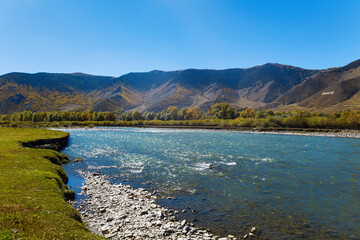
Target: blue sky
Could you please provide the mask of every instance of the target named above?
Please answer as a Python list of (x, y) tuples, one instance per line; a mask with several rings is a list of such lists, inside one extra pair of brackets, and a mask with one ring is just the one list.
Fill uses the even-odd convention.
[(315, 0), (309, 1), (283, 0), (264, 1), (254, 0), (122, 0), (0, 0), (0, 74), (11, 72), (83, 72), (91, 74), (118, 76), (130, 72), (149, 71), (154, 69), (165, 70), (174, 70), (192, 68), (212, 69), (245, 68), (272, 62), (297, 66), (302, 68), (315, 69), (342, 66), (360, 58), (360, 0)]

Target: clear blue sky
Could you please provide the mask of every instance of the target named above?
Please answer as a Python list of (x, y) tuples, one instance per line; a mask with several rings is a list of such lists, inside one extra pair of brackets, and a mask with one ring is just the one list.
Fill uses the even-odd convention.
[(298, 0), (265, 0), (261, 1), (253, 0), (117, 0), (0, 0), (0, 74), (16, 71), (21, 72), (83, 72), (92, 74), (118, 76), (129, 72), (148, 71), (155, 69), (164, 70), (172, 70), (192, 68), (222, 69), (231, 68), (244, 68), (271, 62), (287, 64), (310, 69), (318, 69), (341, 66), (360, 58), (360, 0)]

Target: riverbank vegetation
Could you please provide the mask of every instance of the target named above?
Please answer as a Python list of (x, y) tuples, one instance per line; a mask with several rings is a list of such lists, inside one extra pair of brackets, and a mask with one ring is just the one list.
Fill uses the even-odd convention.
[(68, 137), (68, 133), (43, 129), (0, 128), (0, 210), (0, 239), (103, 239), (89, 231), (81, 221), (79, 213), (65, 201), (74, 196), (74, 192), (70, 191), (66, 185), (67, 180), (67, 176), (61, 166), (61, 161), (65, 161), (66, 157), (56, 151), (47, 149), (36, 149), (24, 147), (22, 143), (38, 141), (40, 139), (46, 142), (53, 142), (56, 146), (57, 141)]
[(349, 129), (360, 130), (360, 112), (356, 112), (348, 110), (332, 113), (311, 113), (303, 111), (279, 112), (273, 112), (272, 110), (258, 111), (248, 108), (232, 108), (226, 103), (216, 103), (207, 111), (203, 111), (199, 107), (178, 109), (177, 107), (172, 106), (159, 112), (141, 112), (137, 111), (129, 112), (95, 112), (91, 111), (77, 112), (32, 112), (26, 111), (9, 115), (0, 115), (0, 125), (6, 127), (16, 126), (43, 127), (102, 126), (158, 126), (219, 128), (224, 129), (249, 129), (259, 128), (264, 130), (269, 129)]

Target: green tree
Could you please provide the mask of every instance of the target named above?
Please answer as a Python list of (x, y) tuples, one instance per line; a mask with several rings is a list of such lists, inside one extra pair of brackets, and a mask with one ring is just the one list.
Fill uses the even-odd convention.
[(121, 119), (124, 121), (131, 121), (132, 119), (132, 113), (128, 112), (126, 112), (121, 115)]
[(142, 117), (142, 116), (141, 112), (137, 111), (134, 111), (134, 113), (133, 111), (131, 115), (132, 119), (133, 120), (143, 120)]
[(187, 112), (189, 109), (190, 108), (184, 107), (179, 111), (178, 112), (178, 120), (185, 120), (185, 116)]
[(216, 104), (211, 106), (211, 110), (208, 111), (208, 115), (212, 118), (219, 119), (233, 119), (235, 115), (234, 109), (231, 107), (230, 107), (228, 103), (216, 103)]
[(144, 120), (154, 120), (156, 115), (154, 112), (151, 112), (145, 111), (142, 116)]
[(169, 113), (170, 120), (177, 120), (178, 118), (178, 108), (175, 106), (169, 106), (167, 110)]
[(211, 110), (208, 113), (208, 114), (211, 118), (224, 119), (234, 119), (235, 115), (235, 112), (233, 108), (228, 105), (230, 104), (226, 103), (216, 103), (216, 104), (211, 106)]

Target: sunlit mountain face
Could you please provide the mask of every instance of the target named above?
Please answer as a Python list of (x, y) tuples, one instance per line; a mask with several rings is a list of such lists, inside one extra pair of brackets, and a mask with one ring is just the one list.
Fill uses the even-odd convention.
[(190, 69), (175, 71), (155, 71), (139, 73), (130, 73), (117, 78), (113, 77), (95, 76), (80, 73), (66, 74), (38, 73), (34, 74), (20, 73), (10, 73), (0, 77), (0, 114), (27, 111), (64, 111), (85, 110), (108, 111), (128, 110), (151, 111), (160, 111), (170, 106), (185, 107), (191, 107), (198, 106), (203, 109), (207, 109), (216, 102), (226, 102), (235, 107), (249, 107), (257, 109), (271, 108), (285, 111), (298, 109), (319, 111), (360, 110), (360, 59), (343, 67), (320, 70), (308, 70), (291, 66), (270, 63), (245, 69), (209, 70)]

